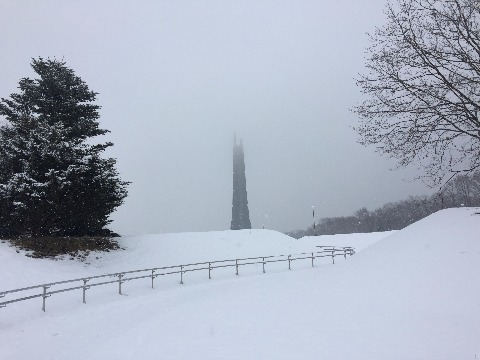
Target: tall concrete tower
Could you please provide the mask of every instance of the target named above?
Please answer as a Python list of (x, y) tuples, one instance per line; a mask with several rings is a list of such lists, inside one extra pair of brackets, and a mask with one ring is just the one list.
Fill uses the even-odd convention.
[(241, 139), (239, 144), (236, 143), (236, 136), (234, 136), (233, 153), (233, 189), (232, 212), (231, 230), (247, 229), (251, 229), (251, 223), (249, 217), (249, 213), (247, 196), (245, 171), (244, 154), (243, 144)]

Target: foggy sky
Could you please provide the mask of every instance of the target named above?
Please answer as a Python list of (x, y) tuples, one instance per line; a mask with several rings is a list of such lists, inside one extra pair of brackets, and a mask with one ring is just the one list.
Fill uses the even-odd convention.
[(310, 0), (276, 0), (242, 1), (226, 0), (104, 1), (0, 0), (0, 97), (7, 97), (15, 91), (20, 78), (34, 75), (29, 65), (32, 57), (63, 59), (98, 95), (97, 104), (101, 106), (100, 126), (112, 131), (100, 141), (111, 140), (116, 145), (106, 154), (117, 159), (117, 167), (123, 180), (131, 181), (127, 201), (113, 215), (112, 229), (124, 234), (224, 230), (230, 227), (232, 192), (232, 148), (234, 131), (244, 144), (248, 197), (252, 226), (284, 231), (308, 227), (312, 222), (312, 205), (318, 217), (348, 215), (362, 206), (372, 209), (387, 202), (430, 192), (422, 183), (409, 181), (416, 175), (415, 169), (391, 172), (397, 162), (386, 159), (356, 143), (357, 137), (351, 127), (356, 124), (355, 115), (348, 110), (362, 99), (353, 79), (364, 69), (364, 52), (368, 42), (366, 34), (385, 21), (383, 12), (387, 0)]

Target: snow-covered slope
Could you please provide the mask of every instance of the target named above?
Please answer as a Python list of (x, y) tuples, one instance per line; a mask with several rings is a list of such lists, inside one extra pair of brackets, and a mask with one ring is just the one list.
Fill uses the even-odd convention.
[(297, 240), (278, 232), (269, 230), (241, 230), (237, 231), (219, 231), (213, 232), (148, 235), (125, 237), (119, 239), (119, 245), (126, 250), (107, 253), (92, 253), (84, 263), (69, 260), (67, 255), (63, 261), (55, 261), (44, 259), (33, 259), (17, 254), (15, 249), (9, 247), (4, 243), (0, 243), (0, 289), (6, 290), (91, 275), (155, 267), (228, 259), (315, 251), (317, 245), (353, 246), (359, 251), (372, 243), (389, 235), (389, 232), (379, 233), (313, 237), (307, 237)]
[(359, 251), (356, 255), (334, 265), (318, 264), (314, 270), (306, 264), (294, 265), (294, 271), (276, 269), (263, 274), (255, 269), (238, 277), (227, 274), (212, 279), (191, 277), (181, 287), (176, 279), (159, 281), (154, 291), (142, 283), (126, 288), (127, 297), (115, 294), (115, 288), (89, 290), (87, 305), (81, 304), (81, 293), (53, 296), (47, 300), (47, 313), (40, 311), (41, 300), (35, 299), (0, 309), (0, 359), (217, 359), (296, 359), (317, 358), (342, 359), (474, 359), (480, 355), (480, 223), (479, 209), (464, 208), (441, 211), (401, 231), (381, 234), (359, 234), (293, 239), (275, 232), (261, 230), (191, 234), (154, 235), (121, 239), (127, 250), (107, 254), (98, 259), (91, 255), (88, 265), (73, 261), (36, 260), (24, 257), (0, 242), (0, 290), (69, 278), (115, 271), (217, 259), (312, 251), (315, 245), (332, 244), (356, 246)]

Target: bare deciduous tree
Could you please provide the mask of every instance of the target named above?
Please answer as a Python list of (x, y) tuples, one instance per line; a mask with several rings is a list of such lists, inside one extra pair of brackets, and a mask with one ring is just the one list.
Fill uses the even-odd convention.
[(425, 178), (433, 185), (441, 183), (446, 176), (479, 168), (480, 161), (480, 4), (478, 0), (398, 0), (388, 4), (385, 11), (388, 21), (384, 26), (376, 28), (374, 34), (370, 35), (371, 45), (367, 49), (366, 72), (356, 82), (368, 99), (353, 109), (360, 116), (360, 124), (356, 129), (360, 136), (360, 144), (375, 145), (380, 153), (398, 159), (401, 167), (415, 162), (425, 169)]

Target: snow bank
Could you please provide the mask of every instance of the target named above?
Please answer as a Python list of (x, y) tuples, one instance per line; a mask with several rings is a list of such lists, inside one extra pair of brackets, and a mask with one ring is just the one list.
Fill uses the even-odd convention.
[(42, 282), (43, 277), (54, 279), (122, 269), (163, 265), (201, 260), (302, 251), (323, 243), (356, 246), (364, 250), (336, 265), (318, 265), (315, 269), (298, 264), (294, 271), (282, 270), (263, 273), (253, 271), (245, 274), (187, 281), (181, 286), (162, 279), (153, 290), (141, 284), (126, 289), (126, 296), (119, 296), (112, 288), (105, 291), (89, 290), (87, 305), (82, 304), (80, 294), (48, 298), (47, 313), (41, 311), (38, 299), (0, 309), (0, 359), (113, 359), (300, 359), (321, 357), (331, 359), (473, 359), (480, 356), (480, 244), (478, 238), (480, 223), (479, 209), (462, 208), (441, 211), (401, 231), (382, 234), (361, 234), (293, 239), (271, 231), (252, 231), (157, 235), (121, 239), (128, 249), (89, 259), (90, 265), (69, 261), (33, 260), (20, 255), (4, 244), (0, 244), (0, 289), (16, 287), (17, 283)]

